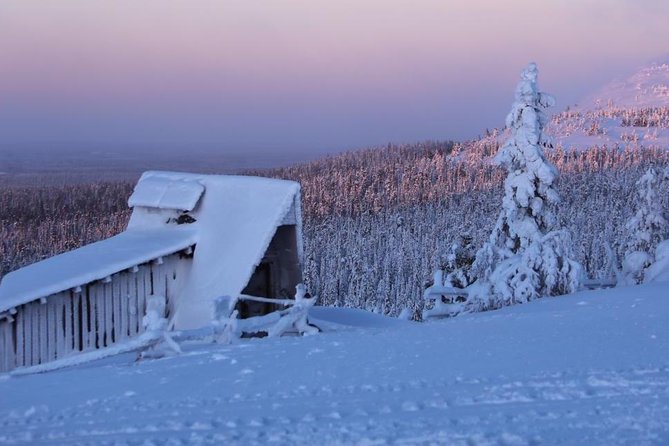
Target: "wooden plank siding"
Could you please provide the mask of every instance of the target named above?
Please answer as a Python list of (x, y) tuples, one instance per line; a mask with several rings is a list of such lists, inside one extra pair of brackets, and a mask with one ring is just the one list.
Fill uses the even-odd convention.
[(13, 332), (14, 319), (10, 317), (11, 318), (4, 318), (0, 319), (0, 371), (6, 371), (11, 369), (16, 361), (15, 357), (16, 353), (15, 349)]
[(159, 261), (153, 261), (137, 266), (136, 271), (128, 270), (114, 274), (108, 279), (82, 284), (81, 289), (64, 291), (16, 307), (16, 313), (0, 319), (0, 372), (10, 371), (18, 367), (28, 367), (59, 359), (81, 352), (103, 348), (139, 335), (143, 332), (142, 319), (144, 315), (147, 297), (154, 293), (164, 295), (168, 304), (167, 316), (173, 312), (176, 285), (186, 263), (190, 267), (190, 258), (174, 254), (164, 257)]

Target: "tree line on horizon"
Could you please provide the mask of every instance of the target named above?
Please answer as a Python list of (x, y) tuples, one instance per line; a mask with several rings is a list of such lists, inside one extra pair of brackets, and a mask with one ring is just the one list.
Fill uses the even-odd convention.
[[(503, 172), (489, 163), (487, 157), (473, 156), (461, 157), (462, 152), (454, 153), (451, 143), (445, 143), (441, 148), (437, 144), (395, 146), (343, 155), (288, 168), (261, 172), (268, 176), (294, 179), (302, 183), (306, 264), (305, 277), (311, 293), (319, 295), (323, 304), (353, 306), (395, 315), (406, 306), (419, 313), (422, 304), (422, 291), (431, 278), (433, 269), (445, 264), (451, 245), (463, 234), (468, 234), (477, 246), (481, 245), (493, 226), (502, 196)], [(124, 229), (130, 214), (126, 203), (134, 184), (127, 182), (105, 182), (43, 188), (5, 186), (0, 192), (0, 275), (42, 259), (117, 234)], [(575, 253), (590, 277), (600, 277), (609, 271), (605, 245), (609, 242), (620, 257), (624, 254), (625, 222), (635, 212), (630, 202), (636, 182), (649, 167), (669, 164), (668, 153), (656, 150), (620, 151), (601, 148), (594, 148), (581, 152), (547, 153), (563, 173), (558, 182), (563, 204), (557, 209), (557, 219), (572, 231)], [(669, 193), (661, 193), (659, 198), (666, 207)]]
[[(471, 142), (431, 141), (350, 152), (284, 168), (245, 172), (249, 174), (296, 180), (302, 184), (305, 248), (305, 280), (311, 292), (319, 296), (322, 304), (355, 307), (396, 315), (406, 308), (418, 316), (423, 308), (422, 292), (429, 283), (434, 269), (446, 267), (451, 246), (465, 234), (474, 246), (481, 246), (494, 226), (502, 195), (505, 170), (490, 161), (499, 149), (498, 138), (485, 137)], [(572, 233), (574, 256), (591, 278), (609, 274), (611, 266), (606, 251), (609, 243), (618, 258), (624, 257), (625, 223), (635, 211), (630, 201), (637, 181), (648, 168), (669, 165), (669, 151), (657, 148), (626, 148), (592, 147), (585, 150), (567, 150), (560, 147), (546, 151), (546, 158), (562, 173), (555, 185), (561, 196), (561, 204), (554, 209), (557, 222)], [(130, 214), (126, 203), (134, 185), (129, 182), (100, 182), (81, 184), (38, 186), (4, 184), (0, 191), (0, 277), (10, 271), (50, 256), (117, 234), (124, 229)], [(666, 208), (669, 195), (664, 189), (658, 199)]]

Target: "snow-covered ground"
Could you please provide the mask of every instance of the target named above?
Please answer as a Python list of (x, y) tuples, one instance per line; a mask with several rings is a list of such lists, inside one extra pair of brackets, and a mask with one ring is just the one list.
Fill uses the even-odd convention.
[(177, 357), (137, 362), (128, 354), (69, 369), (28, 376), (0, 376), (0, 444), (104, 444), (135, 445), (236, 444), (436, 444), (488, 445), (597, 444), (669, 444), (669, 283), (576, 293), (566, 297), (543, 299), (519, 306), (424, 324), (392, 320), (354, 310), (315, 309), (325, 331), (315, 336), (243, 340), (233, 345), (196, 344), (184, 346), (185, 353)]

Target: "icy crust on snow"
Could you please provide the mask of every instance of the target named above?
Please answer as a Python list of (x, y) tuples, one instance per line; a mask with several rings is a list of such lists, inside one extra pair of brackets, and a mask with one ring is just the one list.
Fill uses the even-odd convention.
[(7, 274), (0, 284), (0, 313), (19, 305), (97, 280), (140, 264), (186, 249), (196, 243), (196, 233), (192, 229), (180, 227), (167, 229), (163, 228), (150, 230), (136, 229), (127, 231), (118, 235), (36, 263)]
[[(299, 211), (300, 185), (292, 181), (242, 176), (223, 176), (151, 171), (143, 174), (139, 183), (147, 181), (198, 183), (205, 187), (205, 191), (199, 203), (190, 214), (196, 221), (188, 226), (196, 229), (198, 242), (193, 259), (192, 269), (182, 288), (181, 298), (177, 299), (173, 324), (178, 329), (190, 329), (202, 327), (211, 323), (214, 313), (214, 299), (223, 296), (238, 296), (246, 285), (269, 245), (276, 230), (292, 208)], [(135, 207), (129, 223), (129, 229), (164, 227), (170, 214), (162, 214), (159, 210), (143, 207)], [(297, 211), (295, 217), (300, 238), (301, 216)], [(298, 247), (300, 260), (302, 257), (300, 241)]]
[(130, 207), (142, 206), (163, 209), (172, 209), (176, 210), (193, 211), (204, 191), (204, 186), (197, 181), (189, 180), (174, 180), (157, 177), (148, 177), (141, 179), (135, 187), (133, 193), (127, 202)]

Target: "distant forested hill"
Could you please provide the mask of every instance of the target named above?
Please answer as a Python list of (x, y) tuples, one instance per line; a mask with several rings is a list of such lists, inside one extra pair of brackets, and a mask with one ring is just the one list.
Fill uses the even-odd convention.
[[(305, 223), (306, 281), (312, 292), (319, 295), (323, 304), (354, 306), (394, 314), (407, 307), (417, 311), (422, 305), (421, 294), (435, 267), (441, 264), (455, 238), (466, 233), (472, 236), (475, 245), (479, 246), (490, 231), (500, 206), (503, 172), (491, 163), (491, 157), (497, 150), (497, 139), (489, 136), (469, 143), (433, 142), (378, 148), (346, 153), (282, 169), (251, 171), (245, 173), (292, 179), (302, 182)], [(133, 185), (126, 182), (101, 183), (38, 187), (4, 185), (0, 191), (0, 274), (46, 257), (117, 233), (123, 229), (129, 215), (125, 204)], [(559, 186), (563, 201), (558, 214), (564, 225), (572, 230), (577, 253), (592, 277), (606, 274), (605, 242), (617, 249), (624, 243), (624, 223), (633, 211), (634, 183), (649, 165), (669, 165), (669, 151), (658, 148), (593, 148), (568, 151), (560, 148), (549, 151), (549, 157), (562, 173)]]

